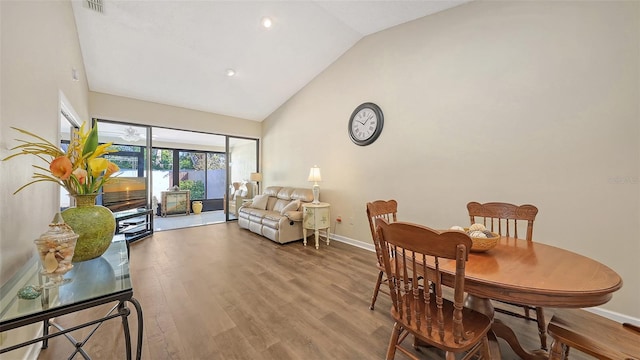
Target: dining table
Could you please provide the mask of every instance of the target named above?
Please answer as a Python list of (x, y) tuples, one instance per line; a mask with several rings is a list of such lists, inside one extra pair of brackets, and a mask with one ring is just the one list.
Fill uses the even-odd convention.
[[(497, 338), (503, 338), (518, 356), (524, 359), (548, 359), (548, 352), (542, 349), (528, 350), (523, 348), (519, 342), (516, 334), (505, 323), (494, 317), (494, 310), (491, 299), (540, 307), (561, 308), (582, 308), (598, 306), (607, 303), (612, 297), (614, 292), (621, 288), (623, 283), (621, 277), (612, 269), (596, 260), (568, 250), (538, 242), (534, 242), (502, 235), (496, 246), (484, 252), (470, 252), (466, 266), (465, 289), (467, 293), (466, 306), (490, 316), (494, 320), (489, 334), (491, 359), (501, 359)], [(440, 268), (443, 273), (442, 283), (452, 287), (455, 273), (455, 261), (441, 259)]]

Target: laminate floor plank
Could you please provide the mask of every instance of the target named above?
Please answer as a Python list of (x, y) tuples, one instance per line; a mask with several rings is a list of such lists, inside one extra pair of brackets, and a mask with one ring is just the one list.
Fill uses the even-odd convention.
[[(242, 229), (234, 222), (153, 233), (152, 237), (131, 244), (130, 266), (135, 298), (141, 303), (144, 314), (143, 360), (192, 360), (196, 359), (245, 360), (336, 360), (384, 359), (393, 324), (389, 311), (392, 302), (386, 294), (379, 294), (374, 312), (368, 309), (377, 274), (375, 253), (335, 241), (328, 246), (323, 241), (317, 251), (311, 240), (306, 248), (301, 241), (282, 245)], [(94, 359), (124, 359), (124, 340), (121, 321), (115, 319), (104, 323), (84, 348)], [(536, 323), (499, 314), (495, 315), (516, 331), (525, 348), (535, 348), (539, 345)], [(40, 353), (38, 360), (67, 359), (74, 348), (62, 336), (50, 340), (49, 348)], [(61, 317), (56, 320), (65, 327), (103, 315), (109, 308), (105, 306)], [(443, 353), (422, 347), (417, 353), (423, 359), (443, 359)], [(502, 359), (519, 358), (501, 341)], [(593, 359), (581, 353), (571, 351), (571, 360)], [(135, 310), (130, 319), (132, 335), (136, 332)], [(546, 309), (549, 320), (556, 309)], [(77, 338), (87, 334), (89, 330), (80, 330)], [(399, 353), (396, 359), (404, 359)]]

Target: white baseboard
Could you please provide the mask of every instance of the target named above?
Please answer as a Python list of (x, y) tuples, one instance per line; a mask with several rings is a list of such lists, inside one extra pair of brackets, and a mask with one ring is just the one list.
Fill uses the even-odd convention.
[(609, 319), (621, 323), (630, 323), (635, 325), (640, 326), (640, 319), (630, 316), (612, 311), (598, 307), (591, 308), (586, 308), (586, 310)]
[[(23, 360), (37, 360), (39, 356), (41, 349), (41, 342), (40, 342), (33, 344), (25, 348), (26, 350), (25, 356), (24, 356)], [(43, 325), (42, 327), (41, 325), (38, 334), (42, 334)]]
[[(598, 307), (593, 307), (584, 309), (596, 314), (617, 322), (622, 323), (629, 323), (640, 326), (640, 318), (635, 318), (631, 316), (619, 313), (613, 311)], [(356, 247), (374, 252), (375, 252), (375, 248), (373, 244), (367, 243), (342, 236), (334, 234), (331, 234), (331, 240), (333, 240), (347, 244)]]
[(375, 252), (375, 248), (373, 244), (360, 241), (334, 234), (331, 234), (330, 238), (333, 240), (347, 244), (356, 247), (367, 250), (373, 252)]
[[(43, 327), (43, 322), (38, 323), (11, 330), (5, 332), (2, 342), (8, 341), (8, 345), (16, 344), (40, 337), (42, 335)], [(0, 360), (11, 359), (33, 360), (37, 360), (41, 350), (42, 342), (38, 342), (33, 344), (13, 350), (13, 351), (0, 355)]]

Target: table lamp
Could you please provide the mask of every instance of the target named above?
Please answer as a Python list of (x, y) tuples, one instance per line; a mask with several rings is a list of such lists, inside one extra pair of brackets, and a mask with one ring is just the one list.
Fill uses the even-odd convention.
[(313, 193), (314, 199), (312, 203), (314, 204), (318, 204), (319, 202), (319, 194), (320, 190), (319, 188), (318, 181), (321, 181), (321, 177), (320, 168), (316, 165), (310, 169), (310, 170), (308, 178), (308, 181), (313, 181), (314, 182), (313, 189)]
[(263, 181), (262, 180), (262, 174), (260, 173), (251, 173), (250, 176), (250, 180), (256, 183), (257, 192), (253, 194), (255, 195), (259, 195), (260, 190), (259, 187), (259, 182)]

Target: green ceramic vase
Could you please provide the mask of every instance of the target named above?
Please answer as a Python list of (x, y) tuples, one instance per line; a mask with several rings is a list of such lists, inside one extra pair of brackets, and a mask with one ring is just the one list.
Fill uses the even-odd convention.
[(63, 219), (73, 230), (79, 237), (77, 241), (73, 258), (73, 262), (80, 262), (100, 257), (109, 247), (114, 236), (116, 223), (112, 212), (107, 208), (99, 205), (95, 205), (96, 194), (78, 195), (74, 196), (76, 200), (76, 207), (70, 207), (62, 212)]

